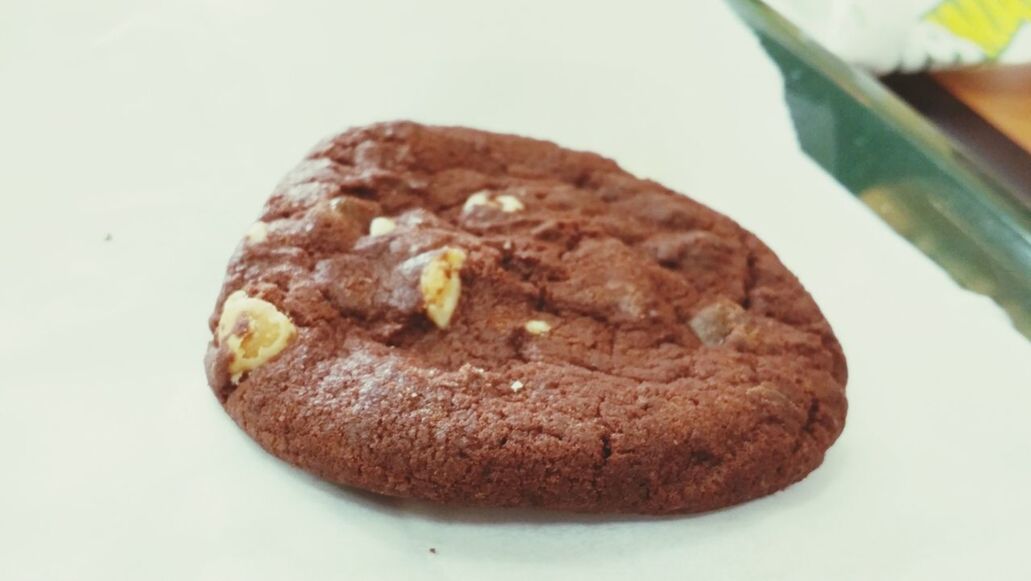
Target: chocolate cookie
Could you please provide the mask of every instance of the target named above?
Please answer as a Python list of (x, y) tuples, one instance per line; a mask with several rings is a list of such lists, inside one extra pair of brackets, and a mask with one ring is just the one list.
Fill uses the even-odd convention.
[(210, 324), (213, 335), (207, 358), (208, 382), (232, 418), (270, 453), (328, 480), (389, 495), (465, 504), (649, 513), (709, 510), (768, 494), (797, 481), (818, 466), (844, 424), (846, 368), (841, 348), (812, 298), (763, 243), (729, 219), (654, 182), (635, 178), (604, 157), (560, 148), (552, 143), (466, 129), (387, 123), (348, 131), (320, 145), (282, 181), (233, 257)]

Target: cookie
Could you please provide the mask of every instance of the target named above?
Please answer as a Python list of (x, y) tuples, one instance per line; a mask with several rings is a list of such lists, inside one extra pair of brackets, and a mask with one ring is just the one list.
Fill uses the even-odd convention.
[(635, 178), (609, 159), (542, 141), (466, 129), (387, 123), (347, 131), (319, 145), (279, 185), (234, 254), (213, 316), (206, 365), (210, 386), (231, 417), (267, 451), (331, 482), (395, 496), (467, 505), (530, 506), (576, 511), (654, 513), (706, 511), (766, 495), (797, 481), (818, 466), (844, 426), (846, 366), (840, 345), (810, 295), (762, 242), (731, 220), (654, 182)]

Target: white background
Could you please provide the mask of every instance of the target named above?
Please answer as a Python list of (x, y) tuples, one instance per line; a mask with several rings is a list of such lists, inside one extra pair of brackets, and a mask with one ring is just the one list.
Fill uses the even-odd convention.
[[(5, 1), (0, 14), (0, 579), (25, 579), (577, 579), (1031, 579), (1026, 551), (1031, 502), (1031, 349), (989, 300), (964, 292), (821, 172), (797, 149), (775, 69), (752, 36), (721, 3), (421, 2), (99, 1), (66, 3)], [(698, 516), (659, 519), (451, 509), (379, 498), (322, 484), (265, 455), (232, 424), (207, 389), (202, 366), (207, 323), (228, 256), (277, 180), (319, 137), (346, 126), (393, 118), (466, 125), (544, 137), (610, 155), (635, 173), (660, 180), (733, 216), (768, 241), (814, 293), (844, 343), (851, 369), (849, 423), (821, 469), (785, 492), (735, 508)]]

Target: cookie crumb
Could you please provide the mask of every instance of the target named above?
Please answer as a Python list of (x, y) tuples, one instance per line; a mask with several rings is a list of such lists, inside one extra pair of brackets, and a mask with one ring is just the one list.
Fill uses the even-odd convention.
[(430, 547), (429, 550), (430, 553), (435, 555), (437, 552), (436, 548), (432, 547)]
[(106, 242), (108, 242), (112, 241), (113, 237), (111, 233), (107, 233), (104, 238), (105, 243)]

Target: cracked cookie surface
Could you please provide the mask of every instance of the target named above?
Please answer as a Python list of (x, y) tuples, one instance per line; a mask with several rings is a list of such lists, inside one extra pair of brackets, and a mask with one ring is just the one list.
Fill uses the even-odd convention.
[[(206, 360), (209, 384), (232, 418), (269, 452), (327, 480), (391, 495), (462, 504), (542, 507), (579, 511), (658, 513), (715, 509), (777, 491), (813, 471), (844, 426), (846, 368), (840, 345), (809, 294), (763, 243), (731, 220), (658, 184), (633, 177), (606, 158), (520, 137), (399, 122), (352, 129), (317, 146), (279, 185), (234, 255), (211, 322), (212, 339)], [(227, 298), (268, 311), (249, 315), (238, 307), (223, 318)], [(270, 356), (246, 359), (238, 345)]]

